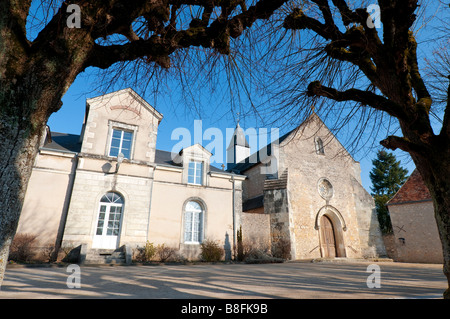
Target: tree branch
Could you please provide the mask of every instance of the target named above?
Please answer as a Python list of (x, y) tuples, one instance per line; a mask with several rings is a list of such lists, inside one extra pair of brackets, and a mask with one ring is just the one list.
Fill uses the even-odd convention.
[(416, 107), (424, 111), (428, 114), (430, 110), (432, 102), (431, 96), (428, 91), (420, 74), (417, 59), (417, 55), (416, 51), (417, 47), (417, 43), (414, 37), (412, 32), (410, 30), (409, 37), (409, 43), (410, 45), (407, 58), (410, 76), (411, 76), (411, 82), (412, 86), (416, 92), (418, 97)]
[[(253, 6), (230, 19), (219, 18), (206, 27), (207, 23), (203, 21), (193, 20), (187, 30), (181, 30), (177, 31), (172, 28), (166, 30), (166, 32), (160, 35), (154, 35), (145, 40), (141, 39), (133, 42), (122, 45), (115, 45), (107, 46), (95, 45), (89, 58), (86, 62), (86, 66), (94, 66), (104, 69), (117, 62), (122, 61), (127, 61), (146, 56), (148, 61), (152, 61), (157, 63), (164, 67), (170, 67), (169, 55), (179, 48), (187, 48), (191, 46), (201, 46), (207, 48), (212, 48), (223, 54), (228, 54), (230, 49), (229, 44), (230, 37), (238, 37), (244, 30), (252, 25), (256, 20), (269, 18), (275, 10), (282, 6), (288, 0), (260, 0)], [(208, 9), (205, 9), (207, 15), (209, 19)], [(180, 1), (184, 3), (190, 1)]]
[(295, 30), (299, 30), (308, 29), (319, 35), (326, 40), (339, 39), (342, 34), (338, 30), (335, 25), (323, 24), (317, 20), (308, 16), (304, 14), (303, 10), (298, 8), (294, 8), (291, 14), (286, 17), (283, 23), (283, 27), (287, 29)]
[(415, 153), (417, 154), (425, 152), (424, 148), (418, 145), (411, 142), (407, 139), (403, 137), (393, 136), (388, 136), (387, 138), (381, 141), (380, 142), (381, 145), (388, 149), (394, 150), (399, 149), (400, 149), (411, 154)]
[(336, 101), (340, 102), (345, 101), (354, 101), (374, 108), (378, 110), (386, 112), (392, 116), (403, 119), (404, 115), (399, 105), (385, 98), (374, 93), (353, 88), (345, 91), (339, 91), (330, 87), (322, 86), (318, 80), (314, 82), (310, 83), (307, 89), (307, 96), (319, 96), (329, 98)]

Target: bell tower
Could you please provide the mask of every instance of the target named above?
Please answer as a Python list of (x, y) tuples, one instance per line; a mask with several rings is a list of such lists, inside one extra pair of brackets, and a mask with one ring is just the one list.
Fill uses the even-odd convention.
[(238, 122), (228, 147), (227, 148), (227, 169), (230, 169), (238, 163), (244, 162), (244, 160), (250, 156), (250, 147), (247, 140), (245, 136), (244, 130), (240, 126)]

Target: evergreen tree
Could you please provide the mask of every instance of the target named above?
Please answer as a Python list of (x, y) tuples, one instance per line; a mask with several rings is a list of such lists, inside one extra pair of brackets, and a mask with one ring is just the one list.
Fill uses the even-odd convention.
[(400, 166), (400, 161), (397, 161), (394, 154), (382, 150), (377, 152), (377, 158), (372, 161), (374, 167), (370, 173), (370, 177), (373, 186), (371, 187), (372, 195), (375, 201), (377, 214), (380, 225), (381, 231), (385, 234), (392, 232), (392, 226), (388, 210), (385, 204), (390, 200), (400, 188), (406, 180), (407, 178), (408, 171)]

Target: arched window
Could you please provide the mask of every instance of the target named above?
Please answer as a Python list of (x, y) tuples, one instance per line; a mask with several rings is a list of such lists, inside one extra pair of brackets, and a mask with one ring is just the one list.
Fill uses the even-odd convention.
[(324, 147), (322, 139), (320, 137), (316, 137), (315, 140), (315, 144), (316, 154), (324, 155)]
[(93, 246), (96, 248), (116, 248), (120, 231), (124, 201), (122, 197), (118, 194), (113, 192), (108, 192), (101, 198), (97, 224)]
[(203, 225), (204, 211), (202, 207), (198, 202), (194, 201), (190, 201), (185, 204), (184, 221), (184, 243), (191, 243), (196, 244), (201, 243), (203, 236)]

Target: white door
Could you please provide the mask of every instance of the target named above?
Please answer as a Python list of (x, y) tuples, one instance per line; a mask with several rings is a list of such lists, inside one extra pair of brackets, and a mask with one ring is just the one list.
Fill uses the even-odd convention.
[(93, 242), (93, 248), (110, 249), (115, 249), (118, 247), (123, 207), (123, 201), (122, 197), (115, 193), (108, 193), (101, 199), (96, 230)]

